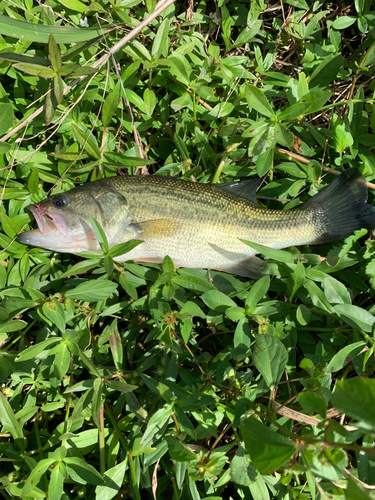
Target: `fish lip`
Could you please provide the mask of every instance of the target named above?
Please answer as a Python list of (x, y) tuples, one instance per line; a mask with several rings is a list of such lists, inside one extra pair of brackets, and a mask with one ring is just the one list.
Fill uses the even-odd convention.
[(57, 224), (53, 215), (46, 212), (46, 211), (40, 203), (38, 203), (33, 205), (29, 205), (27, 208), (33, 216), (38, 226), (39, 231), (43, 235), (49, 235), (57, 231), (67, 238), (66, 230), (64, 233), (61, 223)]

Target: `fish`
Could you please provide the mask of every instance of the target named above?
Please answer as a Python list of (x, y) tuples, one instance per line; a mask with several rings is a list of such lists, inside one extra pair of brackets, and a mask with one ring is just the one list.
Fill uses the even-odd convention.
[(110, 247), (135, 239), (143, 241), (129, 252), (114, 259), (118, 262), (131, 261), (142, 263), (161, 263), (167, 254), (177, 268), (211, 269), (247, 277), (260, 277), (264, 268), (264, 261), (256, 256), (256, 251), (243, 242), (249, 241), (275, 249), (280, 249), (292, 246), (320, 244), (342, 239), (363, 228), (370, 230), (375, 228), (375, 209), (367, 201), (368, 192), (366, 183), (358, 168), (353, 167), (345, 171), (326, 187), (304, 204), (290, 210), (278, 210), (259, 208), (256, 193), (261, 179), (249, 179), (238, 182), (215, 184), (192, 182), (160, 176), (116, 176), (90, 182), (63, 193), (56, 194), (27, 208), (35, 218), (38, 228), (18, 234), (18, 242), (58, 252), (75, 254), (86, 251), (99, 251), (100, 247), (90, 221), (90, 216), (99, 223), (106, 235)]

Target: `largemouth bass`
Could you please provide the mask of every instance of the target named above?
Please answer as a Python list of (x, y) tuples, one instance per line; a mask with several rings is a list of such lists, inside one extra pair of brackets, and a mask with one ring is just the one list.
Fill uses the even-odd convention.
[(138, 262), (160, 263), (167, 254), (171, 257), (176, 267), (201, 268), (213, 269), (244, 276), (258, 276), (264, 262), (255, 256), (256, 251), (242, 242), (246, 240), (277, 249), (298, 245), (325, 243), (347, 237), (355, 230), (363, 228), (370, 229), (375, 228), (375, 209), (367, 203), (367, 186), (357, 168), (353, 168), (346, 171), (306, 203), (290, 211), (260, 209), (256, 199), (256, 192), (260, 179), (217, 185), (196, 183), (156, 176), (113, 177), (92, 182), (28, 207), (38, 224), (38, 229), (18, 234), (18, 240), (22, 243), (60, 252), (76, 253), (100, 249), (90, 222), (90, 216), (97, 220), (106, 234), (110, 247), (132, 239), (139, 239), (144, 241), (128, 253), (115, 259), (119, 262), (130, 260)]

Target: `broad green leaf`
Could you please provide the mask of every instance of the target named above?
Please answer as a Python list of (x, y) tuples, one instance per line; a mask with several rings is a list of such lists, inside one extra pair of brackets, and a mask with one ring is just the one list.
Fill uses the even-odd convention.
[(70, 352), (66, 343), (62, 342), (50, 351), (50, 355), (55, 354), (54, 367), (54, 374), (58, 380), (62, 380), (66, 374), (68, 370), (70, 365), (71, 357)]
[[(5, 102), (0, 102), (0, 135), (1, 135), (5, 134), (12, 125), (13, 124), (14, 114), (12, 106), (9, 103)], [(2, 153), (1, 151), (0, 149), (0, 153)]]
[(65, 298), (72, 298), (92, 302), (107, 299), (117, 293), (117, 284), (113, 282), (100, 280), (91, 280), (81, 284), (76, 287), (65, 292)]
[(249, 486), (255, 479), (257, 475), (257, 472), (254, 467), (251, 463), (249, 455), (241, 444), (238, 449), (237, 453), (233, 458), (230, 465), (230, 473), (232, 481), (243, 486)]
[(270, 248), (253, 242), (242, 240), (244, 243), (266, 257), (280, 262), (291, 263), (295, 261), (295, 256), (288, 252), (283, 250), (275, 249)]
[(338, 371), (349, 363), (351, 363), (353, 358), (363, 351), (366, 346), (366, 342), (361, 341), (348, 345), (344, 347), (336, 354), (333, 357), (326, 368), (326, 372), (331, 372), (333, 373)]
[(246, 309), (255, 307), (268, 291), (270, 284), (270, 276), (264, 276), (256, 282), (254, 284), (251, 288), (247, 295), (245, 303), (245, 307)]
[(17, 63), (12, 66), (17, 69), (33, 76), (39, 76), (43, 78), (47, 78), (50, 79), (55, 77), (56, 76), (56, 72), (52, 69), (41, 65), (29, 63)]
[(274, 158), (274, 147), (268, 147), (264, 152), (259, 155), (257, 160), (256, 163), (256, 170), (259, 177), (263, 177), (265, 175), (270, 171), (273, 166)]
[(87, 463), (87, 461), (77, 457), (66, 457), (63, 462), (66, 464), (69, 475), (75, 480), (78, 480), (79, 483), (86, 483), (97, 485), (103, 484), (103, 478), (97, 471), (94, 467)]
[(290, 296), (290, 301), (292, 300), (295, 294), (304, 283), (305, 279), (305, 270), (304, 266), (302, 262), (298, 261), (295, 269), (292, 275), (291, 276), (291, 280), (293, 281), (292, 292)]
[(362, 308), (355, 305), (347, 304), (334, 305), (334, 309), (341, 319), (354, 328), (370, 333), (373, 331), (375, 321), (375, 317), (370, 313), (366, 310)]
[(102, 114), (102, 121), (103, 127), (107, 128), (112, 118), (115, 114), (118, 108), (120, 101), (120, 87), (116, 85), (114, 89), (108, 94), (103, 105)]
[(355, 17), (349, 16), (342, 16), (336, 18), (333, 23), (332, 26), (334, 29), (341, 30), (345, 29), (355, 23), (356, 19)]
[(145, 432), (141, 440), (141, 445), (145, 447), (152, 443), (158, 430), (159, 430), (164, 426), (171, 416), (172, 412), (173, 412), (172, 405), (166, 405), (165, 407), (161, 408), (155, 412), (152, 416), (149, 421)]
[(334, 114), (331, 120), (331, 125), (333, 132), (333, 143), (336, 151), (341, 154), (343, 151), (353, 145), (354, 141), (349, 128), (339, 117), (337, 114)]
[(375, 428), (375, 407), (374, 403), (375, 393), (375, 380), (359, 377), (341, 381), (337, 381), (336, 387), (331, 400), (332, 405), (340, 411), (353, 418), (359, 422), (363, 422), (371, 427), (374, 432)]
[(153, 42), (151, 53), (152, 57), (157, 60), (163, 52), (165, 47), (168, 42), (168, 33), (170, 22), (169, 17), (165, 17), (159, 27)]
[(65, 332), (65, 316), (64, 309), (61, 303), (56, 299), (52, 299), (52, 300), (44, 303), (42, 307), (43, 313), (52, 323), (52, 324), (56, 325), (59, 330), (63, 333)]
[(58, 463), (51, 473), (48, 484), (48, 500), (60, 500), (63, 493), (64, 476), (61, 470), (60, 471), (61, 464)]
[(87, 6), (79, 0), (56, 0), (60, 3), (65, 7), (74, 11), (78, 12), (83, 13), (87, 10)]
[(100, 225), (94, 218), (90, 217), (90, 222), (94, 232), (97, 240), (104, 254), (107, 254), (109, 249), (108, 241), (106, 235), (104, 231)]
[(262, 474), (270, 474), (286, 463), (294, 454), (297, 448), (296, 444), (291, 440), (271, 430), (255, 418), (251, 417), (243, 421), (240, 425), (241, 433), (245, 443), (246, 449), (250, 456), (253, 466)]
[(262, 91), (258, 88), (254, 86), (248, 85), (246, 88), (246, 97), (249, 107), (253, 109), (263, 115), (269, 118), (274, 114), (274, 112), (269, 102)]
[(228, 307), (232, 307), (237, 306), (235, 302), (222, 292), (215, 290), (211, 290), (202, 294), (201, 299), (209, 308), (218, 312), (224, 312)]
[(143, 94), (143, 99), (145, 107), (146, 115), (150, 117), (151, 117), (154, 111), (156, 104), (156, 96), (153, 90), (146, 88)]
[(339, 481), (343, 476), (345, 467), (347, 467), (348, 459), (346, 451), (342, 449), (334, 448), (327, 446), (313, 456), (310, 465), (310, 471), (316, 476), (331, 481)]
[(6, 36), (12, 37), (17, 39), (47, 44), (49, 39), (49, 35), (52, 33), (57, 43), (64, 44), (68, 44), (92, 40), (98, 37), (102, 37), (110, 28), (98, 28), (80, 29), (67, 27), (42, 25), (19, 20), (2, 15), (0, 15), (0, 34)]
[(170, 436), (166, 436), (165, 439), (167, 441), (168, 445), (169, 454), (172, 460), (175, 460), (179, 462), (186, 462), (197, 459), (197, 455), (186, 447), (182, 442)]
[(322, 62), (315, 68), (311, 77), (310, 84), (310, 88), (319, 88), (323, 89), (327, 87), (337, 76), (339, 71), (342, 67), (344, 63), (344, 60), (340, 53), (333, 53), (328, 56), (324, 58)]
[(23, 362), (34, 358), (47, 349), (60, 342), (61, 342), (61, 338), (59, 337), (57, 338), (51, 338), (47, 339), (28, 348), (19, 355), (15, 360), (16, 361)]
[(61, 53), (52, 33), (49, 36), (48, 46), (48, 50), (49, 56), (53, 70), (57, 73), (59, 73), (62, 63)]
[(128, 467), (126, 459), (105, 472), (103, 476), (104, 483), (97, 486), (95, 492), (96, 496), (96, 500), (110, 500), (118, 494), (121, 487), (124, 479), (125, 473)]
[(197, 291), (201, 292), (205, 292), (213, 290), (217, 290), (209, 281), (199, 277), (185, 274), (179, 274), (181, 275), (174, 276), (171, 281), (173, 283), (183, 287), (189, 290)]
[(40, 480), (43, 475), (55, 461), (54, 459), (49, 458), (43, 459), (38, 462), (36, 466), (31, 472), (26, 480), (25, 484), (23, 488), (22, 493), (25, 498), (29, 496), (32, 493), (34, 486), (37, 486)]
[(2, 392), (0, 392), (0, 421), (3, 428), (5, 432), (9, 432), (12, 436), (16, 443), (16, 447), (22, 452), (24, 451), (25, 447), (25, 439), (23, 434), (22, 427), (17, 419), (14, 414), (12, 408), (9, 403), (6, 399)]
[(118, 331), (117, 324), (117, 319), (115, 319), (108, 328), (109, 334), (108, 338), (111, 351), (114, 363), (116, 370), (122, 370), (123, 356), (123, 348), (120, 335)]
[(170, 68), (171, 73), (175, 76), (177, 80), (188, 87), (189, 87), (190, 83), (190, 76), (191, 70), (190, 66), (185, 57), (179, 54), (168, 57), (167, 62)]
[(323, 418), (325, 418), (327, 410), (327, 405), (325, 401), (321, 395), (317, 393), (310, 391), (299, 393), (298, 400), (301, 406), (305, 412), (315, 415), (317, 413)]
[(74, 275), (77, 274), (84, 273), (98, 266), (100, 262), (101, 259), (97, 258), (99, 259), (92, 259), (86, 260), (79, 262), (71, 267), (65, 272), (60, 275), (61, 278)]
[(87, 153), (99, 161), (101, 158), (101, 153), (99, 148), (94, 138), (93, 137), (92, 133), (88, 133), (84, 131), (76, 124), (72, 123), (71, 126), (74, 135), (79, 144), (85, 149)]
[(269, 388), (271, 389), (276, 387), (282, 376), (288, 360), (288, 354), (285, 347), (280, 340), (275, 337), (268, 335), (256, 335), (256, 341), (253, 348), (253, 362), (258, 371), (260, 372)]
[(228, 115), (233, 111), (234, 107), (233, 103), (227, 102), (225, 103), (221, 103), (217, 104), (214, 108), (203, 115), (201, 119), (205, 121), (214, 121), (219, 118), (222, 118)]
[(324, 292), (326, 298), (329, 303), (333, 305), (336, 304), (351, 304), (352, 302), (350, 295), (346, 287), (340, 282), (332, 277), (328, 276), (324, 280), (323, 284)]

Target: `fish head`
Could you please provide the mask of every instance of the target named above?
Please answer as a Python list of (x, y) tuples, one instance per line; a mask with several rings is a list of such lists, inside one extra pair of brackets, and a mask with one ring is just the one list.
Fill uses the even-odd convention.
[[(98, 251), (100, 247), (91, 224), (90, 217), (94, 218), (100, 225), (104, 231), (111, 247), (120, 242), (121, 233), (125, 234), (129, 227), (128, 212), (128, 205), (125, 197), (97, 181), (80, 187), (64, 193), (57, 194), (43, 201), (27, 207), (33, 216), (38, 226), (38, 229), (27, 231), (18, 235), (18, 242), (64, 253), (78, 253), (84, 251)], [(122, 240), (131, 239), (132, 234)]]

